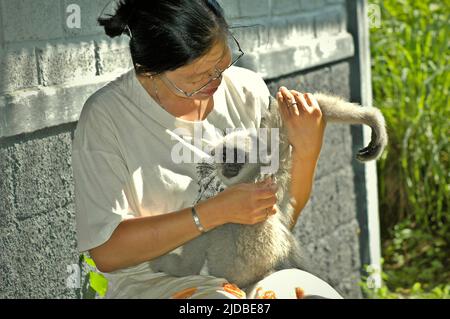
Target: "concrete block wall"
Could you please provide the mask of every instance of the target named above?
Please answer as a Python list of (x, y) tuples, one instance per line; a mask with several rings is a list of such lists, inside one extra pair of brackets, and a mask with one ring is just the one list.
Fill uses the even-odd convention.
[(59, 0), (43, 1), (18, 0), (20, 1), (2, 0), (0, 4), (1, 39), (0, 48), (0, 137), (13, 136), (23, 133), (30, 133), (43, 128), (77, 121), (81, 107), (87, 96), (105, 83), (132, 66), (127, 38), (110, 39), (105, 36), (102, 28), (96, 25), (96, 19), (105, 7), (108, 13), (110, 0), (80, 1)]
[[(94, 20), (110, 0), (0, 0), (0, 298), (81, 298), (80, 289), (68, 288), (67, 281), (78, 261), (75, 239), (73, 194), (73, 181), (71, 169), (71, 141), (82, 106), (87, 97), (104, 84), (131, 67), (126, 37), (112, 40), (104, 35)], [(350, 62), (355, 53), (352, 36), (346, 29), (346, 1), (342, 0), (221, 0), (230, 23), (246, 54), (241, 65), (261, 72), (273, 93), (281, 84), (302, 91), (328, 91), (350, 98)], [(346, 297), (362, 297), (358, 286), (360, 265), (357, 213), (355, 199), (355, 178), (352, 166), (352, 139), (349, 126), (329, 126), (318, 169), (312, 198), (303, 212), (295, 231), (311, 258), (317, 264), (317, 274), (327, 280)], [(75, 15), (79, 10), (80, 28), (71, 28)]]

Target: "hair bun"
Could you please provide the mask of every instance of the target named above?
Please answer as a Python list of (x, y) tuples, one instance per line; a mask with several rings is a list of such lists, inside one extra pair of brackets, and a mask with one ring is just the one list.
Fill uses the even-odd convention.
[(104, 17), (100, 16), (97, 20), (99, 25), (103, 26), (106, 34), (110, 37), (114, 37), (119, 36), (123, 34), (133, 13), (135, 0), (121, 0), (118, 4), (114, 15), (109, 15), (109, 14)]

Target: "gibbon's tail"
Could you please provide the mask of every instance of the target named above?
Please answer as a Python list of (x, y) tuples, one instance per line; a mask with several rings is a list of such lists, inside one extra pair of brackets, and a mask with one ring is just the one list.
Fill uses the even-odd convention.
[(321, 93), (313, 93), (318, 102), (326, 122), (332, 122), (352, 124), (364, 124), (369, 126), (372, 131), (370, 144), (359, 151), (356, 156), (357, 159), (362, 162), (378, 159), (387, 144), (388, 140), (384, 118), (380, 110), (374, 107), (362, 107), (357, 104), (347, 102), (340, 98), (335, 96), (326, 95)]

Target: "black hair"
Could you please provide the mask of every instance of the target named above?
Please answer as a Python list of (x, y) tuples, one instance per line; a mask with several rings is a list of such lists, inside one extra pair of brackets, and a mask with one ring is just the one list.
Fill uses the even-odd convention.
[(224, 17), (223, 10), (216, 0), (122, 0), (118, 3), (115, 14), (98, 18), (98, 23), (103, 26), (107, 35), (111, 37), (115, 37), (125, 33), (130, 36), (130, 52), (137, 73), (144, 73), (149, 72), (155, 74), (176, 69), (193, 61), (208, 52), (217, 41), (225, 37), (229, 27)]

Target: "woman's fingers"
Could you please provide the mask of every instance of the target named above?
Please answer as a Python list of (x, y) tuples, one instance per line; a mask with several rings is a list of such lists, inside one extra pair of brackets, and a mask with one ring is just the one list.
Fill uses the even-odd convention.
[(297, 91), (293, 90), (289, 90), (285, 87), (281, 87), (277, 95), (278, 100), (279, 98), (279, 103), (282, 103), (285, 107), (286, 113), (290, 115), (294, 114), (299, 115), (303, 112), (307, 112), (311, 113), (312, 109), (319, 108), (318, 102), (311, 93), (301, 93)]
[(277, 186), (278, 185), (272, 184), (264, 186), (258, 188), (256, 191), (256, 195), (258, 200), (261, 199), (276, 198), (276, 194)]
[(278, 92), (276, 96), (277, 98), (278, 104), (280, 111), (283, 122), (284, 121), (290, 116), (290, 113), (287, 107), (286, 106), (282, 95), (281, 92)]
[(305, 96), (307, 101), (309, 105), (315, 108), (320, 108), (317, 100), (314, 96), (314, 95), (310, 93), (306, 93)]
[(294, 90), (294, 95), (298, 104), (299, 108), (299, 110), (306, 112), (309, 112), (310, 106), (309, 106), (307, 101), (302, 93), (295, 91)]
[(298, 103), (296, 99), (292, 93), (284, 86), (280, 88), (280, 91), (283, 96), (285, 103), (285, 105), (291, 113), (292, 114), (300, 115), (299, 114)]
[(308, 106), (312, 107), (313, 105), (312, 98), (311, 100), (311, 95), (308, 93), (306, 93), (302, 95), (304, 96), (304, 97), (308, 105)]
[(277, 211), (275, 207), (275, 204), (270, 210), (269, 208), (269, 213), (270, 211), (269, 215), (273, 215), (277, 213)]
[(277, 198), (276, 197), (272, 197), (270, 198), (260, 199), (258, 202), (258, 208), (257, 206), (256, 210), (267, 210), (271, 212), (273, 207), (276, 203), (277, 202)]
[(277, 213), (276, 209), (274, 204), (273, 206), (264, 208), (258, 211), (257, 215), (256, 216), (257, 221), (255, 222), (261, 222), (265, 221), (271, 216)]
[(276, 198), (275, 192), (271, 189), (267, 188), (263, 189), (261, 189), (257, 191), (256, 196), (257, 200), (263, 200), (267, 199)]

